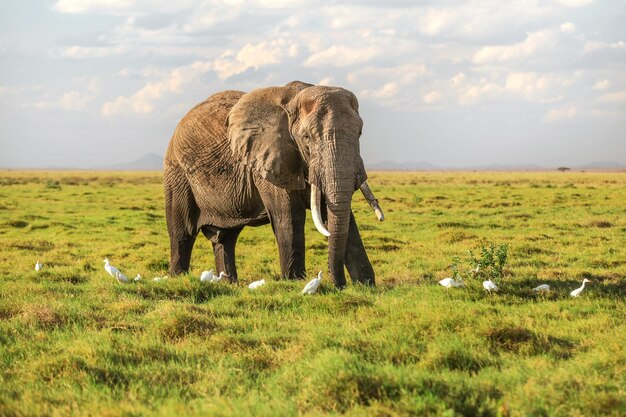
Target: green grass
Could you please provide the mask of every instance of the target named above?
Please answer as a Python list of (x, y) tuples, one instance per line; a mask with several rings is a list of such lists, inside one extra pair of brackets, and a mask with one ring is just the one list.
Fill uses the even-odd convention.
[[(359, 194), (354, 197), (354, 211), (377, 276), (377, 288), (353, 286), (339, 293), (325, 280), (318, 294), (308, 297), (298, 295), (305, 282), (280, 281), (276, 246), (269, 227), (244, 229), (237, 248), (240, 284), (201, 285), (199, 272), (213, 267), (210, 245), (203, 237), (197, 241), (190, 274), (155, 284), (150, 278), (166, 273), (169, 253), (160, 175), (147, 173), (25, 172), (0, 171), (0, 416), (134, 416), (147, 415), (214, 416), (337, 415), (362, 416), (472, 416), (585, 416), (626, 414), (626, 280), (626, 173), (371, 173), (369, 181), (380, 200), (388, 220), (379, 224)], [(477, 281), (465, 289), (444, 290), (436, 282), (449, 274), (453, 257), (479, 247), (481, 242), (509, 243), (509, 259), (499, 294), (486, 295)], [(307, 264), (310, 277), (326, 267), (326, 243), (309, 221), (307, 228)], [(140, 272), (146, 281), (122, 286), (104, 272), (102, 261), (106, 257), (131, 278)], [(593, 281), (578, 300), (567, 296), (586, 277)], [(554, 290), (548, 295), (534, 295), (530, 288), (548, 282)], [(246, 284), (264, 276), (270, 282), (253, 293)], [(45, 265), (42, 272), (33, 271), (38, 258)]]

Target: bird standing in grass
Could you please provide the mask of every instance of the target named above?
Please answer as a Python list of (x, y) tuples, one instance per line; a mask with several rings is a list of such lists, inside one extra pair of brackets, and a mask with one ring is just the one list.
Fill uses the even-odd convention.
[(104, 268), (108, 274), (109, 273), (112, 277), (116, 277), (116, 273), (119, 272), (120, 272), (117, 268), (111, 265), (109, 260), (110, 259), (106, 258), (102, 261), (105, 263)]
[(143, 280), (142, 279), (142, 278), (140, 274), (138, 273), (136, 277), (134, 279), (135, 282)]
[(129, 282), (129, 281), (128, 277), (127, 277), (120, 272), (118, 270), (115, 274), (117, 280), (120, 284), (124, 284)]
[(210, 282), (213, 280), (214, 274), (212, 269), (208, 271), (204, 271), (201, 273), (200, 280), (202, 282)]
[(214, 283), (221, 281), (224, 277), (228, 277), (228, 273), (227, 275), (224, 271), (221, 271), (219, 275), (220, 276), (213, 276), (213, 278), (211, 282)]
[(498, 287), (495, 285), (496, 284), (489, 279), (485, 281), (484, 280), (483, 285), (484, 289), (490, 293), (493, 291), (493, 292), (497, 292), (498, 291)]
[(223, 271), (221, 271), (219, 275), (214, 275), (212, 270), (208, 271), (204, 271), (201, 276), (200, 280), (202, 281), (200, 282), (216, 283), (222, 280), (223, 278), (229, 276)]
[(308, 282), (302, 291), (301, 294), (314, 294), (317, 290), (321, 282), (322, 278), (322, 271), (319, 271), (317, 278), (312, 279), (309, 283)]
[(249, 284), (248, 288), (251, 289), (256, 289), (266, 284), (266, 283), (265, 279), (260, 279), (262, 280), (255, 281), (250, 284)]
[(534, 288), (533, 287), (533, 291), (540, 293), (545, 292), (549, 292), (550, 290), (550, 286), (547, 284), (542, 284), (538, 286)]
[(577, 297), (581, 294), (584, 289), (585, 285), (585, 283), (590, 283), (591, 281), (585, 278), (582, 283), (582, 286), (572, 291), (570, 294), (571, 297)]
[(460, 277), (458, 281), (452, 278), (448, 277), (441, 280), (438, 283), (443, 286), (447, 288), (452, 288), (463, 287), (465, 286), (461, 278)]
[(43, 264), (39, 262), (39, 259), (36, 263), (35, 268), (36, 271), (40, 271), (43, 267)]

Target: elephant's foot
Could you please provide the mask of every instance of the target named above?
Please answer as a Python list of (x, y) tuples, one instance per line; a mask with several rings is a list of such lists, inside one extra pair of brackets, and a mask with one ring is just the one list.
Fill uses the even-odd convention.
[(193, 247), (195, 240), (195, 236), (192, 237), (188, 237), (180, 240), (175, 239), (171, 239), (171, 254), (169, 274), (172, 275), (177, 275), (189, 272), (190, 261)]

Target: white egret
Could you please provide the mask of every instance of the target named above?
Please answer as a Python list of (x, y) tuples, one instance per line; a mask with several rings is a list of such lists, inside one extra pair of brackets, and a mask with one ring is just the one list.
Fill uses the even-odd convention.
[(35, 268), (36, 271), (40, 271), (43, 267), (43, 264), (39, 262), (39, 259), (36, 263)]
[(136, 277), (134, 279), (135, 282), (143, 280), (142, 279), (142, 278), (140, 274), (138, 273)]
[(221, 271), (219, 275), (214, 275), (212, 271), (213, 270), (207, 272), (211, 273), (209, 274), (204, 274), (204, 280), (201, 276), (201, 281), (204, 282), (212, 283), (216, 283), (222, 280), (223, 278), (229, 276), (223, 271)]
[(585, 283), (589, 283), (591, 282), (590, 280), (585, 278), (582, 283), (582, 286), (572, 291), (570, 294), (573, 297), (577, 297), (581, 294), (584, 289), (585, 285)]
[(533, 291), (538, 292), (549, 292), (550, 290), (550, 286), (547, 284), (542, 284), (538, 286), (534, 288), (533, 287)]
[(104, 268), (108, 274), (109, 273), (112, 277), (116, 277), (116, 273), (119, 272), (120, 272), (117, 268), (111, 265), (109, 260), (110, 259), (106, 258), (102, 261), (105, 263)]
[(251, 289), (256, 289), (266, 284), (266, 283), (265, 279), (260, 279), (262, 280), (255, 281), (250, 284), (249, 284), (248, 288)]
[(118, 270), (115, 275), (116, 275), (117, 280), (120, 284), (124, 284), (129, 282), (129, 281), (128, 277), (127, 277), (120, 272)]
[(488, 291), (490, 294), (492, 291), (496, 292), (498, 291), (498, 287), (495, 285), (496, 284), (489, 279), (485, 281), (484, 280), (483, 285), (484, 289)]
[(460, 277), (458, 281), (452, 278), (448, 277), (441, 280), (438, 283), (443, 286), (447, 288), (451, 288), (464, 287), (464, 283)]
[(321, 282), (322, 278), (322, 271), (319, 271), (317, 278), (312, 279), (310, 282), (308, 282), (302, 291), (301, 294), (314, 294), (317, 290)]
[(213, 282), (213, 283), (221, 281), (224, 277), (228, 277), (228, 275), (225, 271), (221, 271), (219, 275), (220, 276), (213, 276), (213, 278), (211, 282)]
[(202, 282), (210, 282), (213, 280), (214, 274), (212, 269), (208, 271), (204, 271), (201, 273), (200, 280)]

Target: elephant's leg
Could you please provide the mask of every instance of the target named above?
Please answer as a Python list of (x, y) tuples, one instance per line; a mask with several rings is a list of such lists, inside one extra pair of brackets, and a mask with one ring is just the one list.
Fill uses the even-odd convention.
[(368, 285), (375, 285), (375, 275), (370, 261), (365, 250), (356, 222), (353, 213), (350, 214), (350, 222), (345, 255), (345, 264), (351, 277), (352, 281)]
[(166, 211), (166, 220), (170, 241), (171, 253), (169, 274), (174, 275), (187, 272), (189, 268), (193, 246), (198, 232), (197, 227), (197, 221), (199, 214), (199, 210), (196, 204), (190, 187), (183, 173), (177, 165), (167, 165), (164, 174), (165, 207)]
[(262, 197), (267, 210), (271, 225), (277, 241), (281, 268), (281, 274), (283, 278), (294, 279), (301, 279), (306, 277), (305, 258), (305, 243), (304, 228), (306, 220), (306, 198), (301, 191), (294, 191), (288, 192), (284, 190), (280, 190), (276, 199), (276, 195), (269, 197)]
[(205, 235), (212, 243), (216, 267), (218, 273), (224, 271), (228, 276), (230, 282), (237, 282), (238, 278), (235, 261), (235, 248), (238, 237), (243, 229), (243, 227), (225, 229), (218, 229), (216, 232), (213, 228), (205, 228), (201, 229)]
[(189, 268), (192, 251), (196, 236), (187, 236), (174, 239), (170, 238), (171, 247), (170, 274), (175, 275), (188, 272)]

